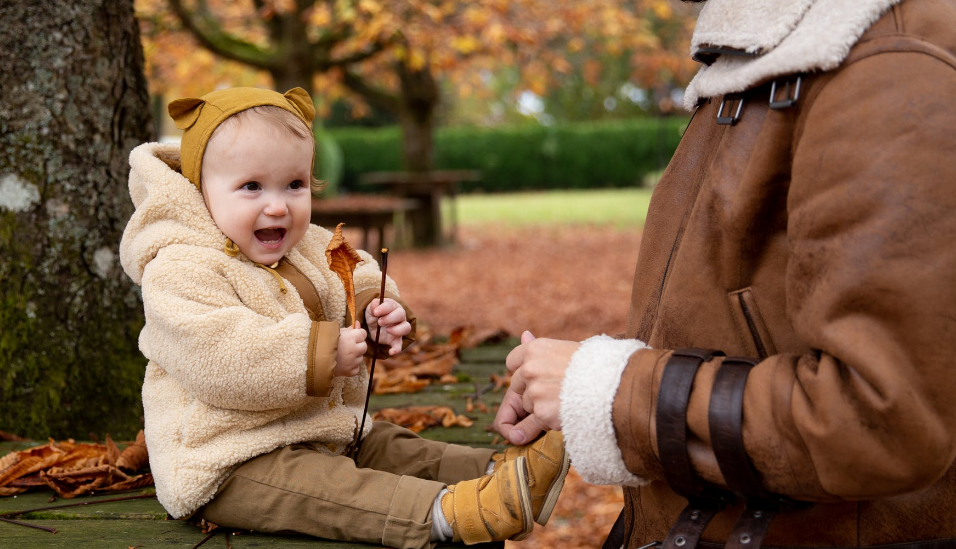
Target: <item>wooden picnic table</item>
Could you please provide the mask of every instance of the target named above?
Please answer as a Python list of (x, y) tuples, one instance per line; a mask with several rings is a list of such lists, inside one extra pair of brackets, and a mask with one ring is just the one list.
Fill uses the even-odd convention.
[[(396, 218), (417, 207), (416, 200), (389, 196), (358, 194), (337, 197), (312, 199), (312, 207), (311, 222), (332, 229), (339, 223), (345, 223), (349, 227), (356, 227), (362, 229), (363, 237), (360, 248), (367, 251), (382, 247), (385, 242), (385, 231), (388, 226), (395, 224)], [(377, 235), (376, 248), (371, 248), (369, 238), (371, 232)]]
[[(34, 549), (65, 548), (102, 549), (167, 547), (181, 549), (190, 549), (207, 537), (198, 528), (181, 520), (168, 520), (165, 511), (154, 497), (154, 490), (150, 488), (121, 494), (105, 494), (49, 501), (54, 492), (47, 490), (28, 492), (17, 496), (0, 498), (0, 519), (7, 513), (61, 505), (82, 504), (86, 505), (8, 515), (11, 519), (56, 530), (56, 534), (0, 521), (0, 548)], [(465, 413), (466, 399), (480, 393), (481, 399), (488, 407), (488, 413), (476, 411), (465, 414), (475, 421), (473, 427), (431, 428), (420, 433), (423, 437), (479, 447), (502, 447), (494, 444), (494, 434), (484, 429), (493, 421), (495, 409), (504, 394), (491, 391), (490, 374), (503, 374), (505, 357), (517, 342), (509, 341), (503, 344), (461, 350), (461, 363), (453, 370), (459, 379), (459, 383), (427, 386), (421, 393), (373, 395), (370, 405), (370, 413), (382, 408), (412, 405), (450, 405), (459, 413)], [(304, 536), (275, 535), (260, 533), (243, 533), (229, 536), (228, 543), (235, 549), (258, 547), (280, 547), (284, 549), (347, 549), (382, 548), (378, 545), (332, 541)], [(0, 457), (11, 451), (26, 449), (47, 441), (31, 442), (0, 442)], [(224, 547), (225, 532), (220, 531), (202, 547)], [(504, 549), (504, 543), (492, 543), (473, 547)], [(97, 502), (121, 497), (134, 499), (104, 503)], [(447, 544), (451, 547), (465, 547), (459, 544)]]
[(363, 184), (383, 186), (394, 196), (417, 200), (418, 206), (409, 213), (413, 234), (413, 240), (416, 245), (429, 246), (439, 246), (445, 243), (442, 220), (441, 203), (443, 197), (448, 196), (451, 202), (451, 232), (447, 240), (453, 244), (457, 239), (457, 212), (455, 200), (458, 193), (458, 183), (468, 181), (480, 181), (482, 172), (471, 170), (438, 170), (422, 172), (370, 172), (359, 175), (359, 181)]

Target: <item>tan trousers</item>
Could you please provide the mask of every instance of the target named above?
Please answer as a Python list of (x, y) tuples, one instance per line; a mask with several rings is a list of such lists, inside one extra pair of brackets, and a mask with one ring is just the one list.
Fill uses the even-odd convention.
[(494, 451), (450, 444), (424, 439), (404, 428), (385, 422), (375, 422), (370, 434), (364, 439), (358, 465), (346, 456), (331, 456), (321, 453), (308, 444), (290, 445), (252, 459), (239, 466), (221, 485), (213, 499), (193, 515), (222, 526), (276, 533), (301, 533), (329, 539), (378, 543), (399, 549), (416, 549), (430, 546), (431, 514), (433, 501), (444, 486), (484, 475)]

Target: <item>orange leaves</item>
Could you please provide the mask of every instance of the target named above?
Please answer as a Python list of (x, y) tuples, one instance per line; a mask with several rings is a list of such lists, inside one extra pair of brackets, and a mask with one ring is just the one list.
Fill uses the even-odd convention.
[(411, 406), (403, 408), (385, 408), (376, 412), (372, 417), (375, 420), (387, 421), (405, 427), (414, 432), (419, 432), (427, 428), (440, 425), (446, 428), (455, 426), (468, 427), (473, 426), (473, 421), (463, 415), (456, 414), (450, 406)]
[(352, 320), (356, 320), (356, 310), (354, 284), (352, 275), (355, 265), (360, 262), (361, 258), (356, 251), (345, 239), (342, 233), (342, 227), (345, 223), (339, 223), (336, 228), (332, 238), (328, 245), (325, 253), (331, 270), (336, 273), (343, 283), (346, 295), (347, 309)]
[(66, 499), (93, 492), (114, 491), (138, 488), (154, 484), (149, 472), (137, 475), (131, 474), (149, 465), (143, 433), (140, 431), (135, 442), (131, 444), (121, 453), (108, 435), (105, 444), (77, 443), (71, 439), (59, 442), (52, 440), (46, 445), (18, 452), (12, 452), (0, 459), (0, 496), (16, 495), (29, 489), (48, 486)]
[(429, 334), (423, 332), (419, 334), (419, 340), (400, 354), (377, 363), (381, 368), (376, 370), (373, 382), (373, 393), (378, 394), (407, 393), (420, 391), (433, 382), (442, 383), (455, 383), (459, 380), (452, 373), (454, 367), (459, 363), (458, 354), (460, 349), (475, 347), (483, 343), (500, 341), (508, 337), (508, 333), (498, 329), (476, 330), (470, 327), (460, 327), (453, 330), (447, 343), (439, 344), (431, 343)]

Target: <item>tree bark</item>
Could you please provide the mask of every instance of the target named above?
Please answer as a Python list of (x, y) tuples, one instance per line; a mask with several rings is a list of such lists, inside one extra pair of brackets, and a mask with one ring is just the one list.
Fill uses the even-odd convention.
[(132, 437), (143, 421), (140, 394), (145, 361), (138, 349), (137, 338), (144, 321), (140, 294), (120, 266), (117, 246), (133, 209), (127, 189), (129, 150), (153, 137), (141, 46), (132, 0), (5, 0), (0, 7), (0, 120), (0, 286), (0, 429), (39, 439), (47, 436), (87, 438), (90, 433), (110, 433), (115, 439)]
[(417, 172), (430, 171), (434, 166), (433, 135), (435, 113), (440, 103), (440, 91), (437, 83), (429, 70), (412, 71), (402, 63), (397, 68), (401, 83), (400, 108), (398, 114), (401, 124), (403, 140), (403, 157), (406, 170)]

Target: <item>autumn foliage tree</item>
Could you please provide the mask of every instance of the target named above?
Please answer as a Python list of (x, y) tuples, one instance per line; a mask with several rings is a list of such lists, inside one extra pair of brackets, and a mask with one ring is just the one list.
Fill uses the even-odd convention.
[[(322, 95), (318, 113), (326, 115), (332, 102), (343, 98), (352, 103), (354, 116), (362, 116), (372, 106), (394, 113), (402, 125), (405, 168), (425, 171), (433, 166), (432, 136), (444, 81), (463, 96), (484, 94), (486, 74), (508, 67), (518, 71), (521, 86), (541, 95), (571, 72), (584, 71), (586, 80), (601, 78), (601, 55), (627, 56), (632, 75), (649, 88), (663, 79), (685, 84), (694, 68), (687, 58), (693, 8), (666, 0), (582, 0), (574, 2), (547, 0), (251, 0), (243, 3), (220, 0), (136, 0), (143, 27), (148, 68), (154, 91), (197, 96), (219, 85), (266, 84), (265, 73), (278, 90), (297, 85)], [(203, 51), (189, 50), (198, 44)]]

